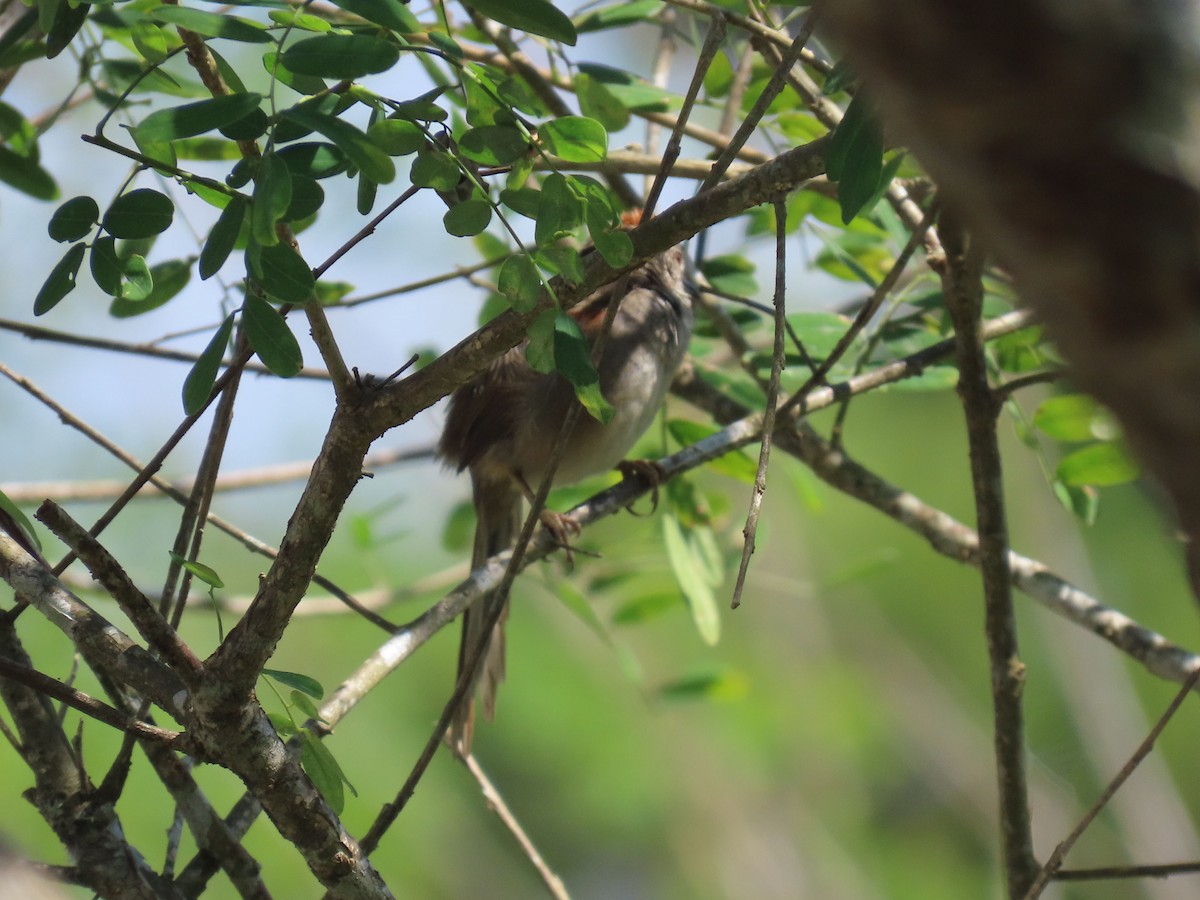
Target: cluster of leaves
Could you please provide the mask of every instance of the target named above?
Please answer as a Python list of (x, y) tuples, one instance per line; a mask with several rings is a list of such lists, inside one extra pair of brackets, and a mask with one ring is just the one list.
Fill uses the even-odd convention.
[[(582, 109), (596, 115), (554, 116), (524, 80), (487, 64), (467, 61), (460, 46), (438, 25), (422, 25), (402, 3), (346, 0), (333, 20), (285, 7), (268, 9), (269, 23), (225, 12), (142, 4), (97, 4), (89, 21), (138, 54), (138, 58), (100, 59), (89, 72), (97, 96), (111, 106), (93, 141), (171, 179), (220, 212), (197, 257), (148, 265), (146, 257), (155, 238), (171, 226), (176, 203), (167, 193), (129, 183), (103, 213), (93, 197), (73, 197), (60, 207), (50, 225), (51, 237), (71, 244), (36, 296), (34, 313), (48, 313), (74, 289), (86, 256), (92, 280), (113, 299), (112, 315), (128, 316), (150, 311), (173, 299), (188, 284), (194, 264), (201, 279), (212, 278), (241, 249), (245, 297), (238, 310), (246, 339), (268, 368), (286, 378), (302, 367), (301, 349), (280, 315), (280, 307), (335, 300), (349, 288), (319, 283), (293, 238), (320, 215), (329, 178), (354, 179), (360, 214), (372, 213), (378, 189), (397, 180), (397, 158), (412, 157), (407, 176), (413, 188), (434, 190), (448, 206), (443, 225), (451, 236), (477, 236), (497, 217), (516, 247), (497, 277), (501, 295), (517, 310), (529, 310), (556, 275), (573, 282), (583, 277), (579, 252), (561, 241), (583, 231), (612, 266), (627, 263), (632, 250), (611, 191), (596, 179), (554, 171), (554, 164), (603, 161), (607, 152), (607, 129), (629, 120), (626, 95), (637, 90), (635, 78), (599, 68), (579, 73)], [(549, 310), (530, 329), (529, 360), (539, 371), (559, 370), (575, 385), (585, 406), (600, 419), (608, 415), (580, 330), (560, 310)], [(170, 72), (169, 64), (183, 44), (171, 25), (206, 38), (228, 93), (154, 110), (128, 127), (134, 148), (120, 147), (103, 135), (110, 115), (134, 116), (134, 92), (204, 97), (206, 89)], [(576, 26), (548, 2), (480, 2), (470, 6), (497, 20), (565, 43), (575, 43)], [(183, 403), (189, 413), (204, 406), (235, 328), (235, 313), (228, 314), (186, 382)], [(361, 83), (394, 68), (403, 57), (416, 58), (436, 87), (415, 97), (390, 97)], [(266, 86), (254, 91), (213, 45), (261, 45)], [(535, 220), (533, 243), (522, 242), (508, 220), (515, 215)], [(186, 166), (227, 162), (223, 179), (211, 179)], [(611, 27), (610, 19), (594, 13), (582, 28)], [(535, 161), (550, 165), (549, 175), (533, 179)], [(488, 180), (493, 173), (505, 176), (501, 186)]]

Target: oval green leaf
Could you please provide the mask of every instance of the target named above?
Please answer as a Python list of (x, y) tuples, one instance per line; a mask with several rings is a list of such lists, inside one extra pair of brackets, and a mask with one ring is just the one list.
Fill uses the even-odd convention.
[(36, 296), (33, 309), (35, 315), (41, 315), (50, 310), (75, 288), (78, 271), (81, 265), (86, 248), (81, 242), (72, 245), (52, 270)]
[[(243, 323), (250, 345), (268, 369), (281, 377), (291, 377), (297, 374), (302, 366), (302, 355), (297, 341), (280, 313), (264, 299), (254, 293), (248, 293), (242, 309)], [(277, 248), (264, 248), (264, 257), (268, 250)]]
[(541, 293), (542, 283), (540, 274), (530, 258), (521, 252), (505, 259), (501, 265), (497, 275), (497, 287), (516, 311), (529, 312), (534, 308)]
[(538, 135), (552, 155), (569, 162), (585, 163), (602, 161), (607, 157), (608, 135), (603, 125), (594, 119), (580, 116), (565, 116), (545, 122), (538, 127)]
[(366, 75), (388, 71), (399, 59), (399, 49), (395, 43), (368, 35), (327, 34), (301, 40), (287, 48), (280, 56), (280, 61), (292, 74), (333, 78), (341, 80), (353, 80)]
[(124, 295), (115, 299), (110, 306), (109, 314), (117, 318), (127, 318), (149, 312), (160, 307), (179, 294), (190, 281), (191, 273), (191, 260), (183, 259), (176, 259), (157, 264), (149, 269), (149, 278), (152, 282), (152, 286), (148, 293), (138, 300)]
[(295, 304), (302, 304), (311, 299), (315, 285), (312, 270), (299, 254), (286, 244), (281, 243), (273, 246), (261, 248), (259, 271), (261, 275), (261, 285), (268, 294), (282, 301)]
[(463, 156), (482, 165), (497, 166), (506, 165), (524, 156), (530, 149), (529, 141), (522, 132), (514, 127), (499, 125), (486, 125), (470, 129), (464, 133), (459, 141), (459, 149)]
[(21, 192), (40, 200), (55, 200), (59, 195), (59, 189), (52, 176), (33, 159), (16, 153), (8, 147), (0, 146), (0, 180)]
[(251, 210), (251, 230), (255, 240), (264, 247), (279, 243), (276, 226), (290, 205), (292, 197), (292, 175), (285, 162), (273, 153), (268, 153), (260, 160)]
[(501, 24), (546, 37), (574, 46), (577, 40), (577, 32), (575, 26), (567, 16), (546, 0), (464, 0), (466, 5)]
[(443, 218), (444, 226), (448, 234), (461, 237), (474, 236), (484, 231), (490, 222), (492, 215), (492, 207), (486, 200), (473, 198), (458, 204), (447, 211)]
[(187, 7), (171, 5), (164, 5), (155, 8), (149, 15), (159, 22), (181, 26), (188, 30), (207, 37), (224, 38), (247, 43), (266, 43), (272, 40), (271, 35), (265, 31), (265, 26), (243, 19)]
[(106, 213), (102, 223), (104, 230), (114, 237), (128, 239), (137, 239), (151, 237), (165, 231), (173, 220), (174, 206), (169, 197), (153, 189), (137, 189), (121, 195), (112, 204)]
[(145, 118), (135, 129), (137, 139), (151, 144), (199, 135), (233, 123), (259, 109), (263, 95), (256, 93), (238, 93), (225, 95), (175, 107), (155, 111)]
[(232, 252), (244, 221), (248, 202), (246, 198), (240, 194), (231, 198), (211, 230), (200, 255), (198, 269), (201, 280), (209, 278), (219, 270)]
[(95, 200), (88, 196), (77, 196), (63, 203), (55, 212), (51, 218), (48, 227), (50, 237), (59, 242), (79, 240), (86, 236), (99, 219), (99, 207)]
[(186, 415), (194, 415), (204, 408), (213, 389), (223, 356), (227, 348), (233, 325), (233, 314), (226, 318), (193, 366), (185, 380), (182, 393), (183, 404)]
[(395, 177), (395, 166), (391, 159), (358, 128), (335, 117), (298, 106), (285, 111), (283, 117), (312, 130), (321, 133), (341, 149), (348, 159), (372, 180), (380, 184), (390, 183)]
[(1112, 442), (1104, 442), (1087, 446), (1068, 455), (1061, 460), (1056, 469), (1057, 478), (1067, 486), (1086, 486), (1102, 487), (1123, 484), (1135, 479), (1139, 472), (1138, 466), (1122, 445)]

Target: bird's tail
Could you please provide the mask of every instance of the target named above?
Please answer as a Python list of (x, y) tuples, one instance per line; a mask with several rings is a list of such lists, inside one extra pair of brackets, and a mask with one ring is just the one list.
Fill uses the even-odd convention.
[[(489, 721), (493, 718), (496, 692), (505, 675), (505, 650), (504, 623), (508, 614), (507, 599), (487, 592), (464, 612), (457, 677), (462, 678), (472, 653), (484, 638), (484, 632), (498, 602), (504, 606), (486, 642), (467, 694), (459, 705), (448, 729), (446, 739), (457, 754), (463, 757), (470, 753), (477, 695), (485, 716)], [(488, 480), (473, 478), (475, 505), (477, 520), (471, 570), (477, 569), (491, 557), (511, 547), (521, 526), (521, 493), (512, 479)]]

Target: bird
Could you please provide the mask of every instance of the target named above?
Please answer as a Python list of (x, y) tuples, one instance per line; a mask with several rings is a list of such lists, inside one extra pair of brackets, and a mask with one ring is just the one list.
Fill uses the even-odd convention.
[[(591, 347), (601, 332), (610, 303), (619, 301), (597, 368), (600, 390), (614, 412), (607, 424), (581, 412), (569, 437), (554, 477), (554, 485), (571, 484), (617, 466), (654, 419), (685, 356), (694, 325), (693, 298), (695, 292), (683, 247), (676, 246), (651, 258), (629, 273), (619, 298), (614, 293), (623, 280), (602, 287), (568, 310)], [(476, 521), (471, 570), (513, 545), (522, 525), (522, 500), (531, 500), (547, 471), (557, 435), (572, 404), (578, 403), (571, 385), (558, 372), (540, 373), (528, 366), (523, 342), (494, 360), (487, 369), (452, 392), (437, 454), (447, 466), (470, 473)], [(505, 670), (504, 624), (508, 606), (501, 613), (476, 671), (475, 682), (453, 714), (445, 739), (456, 754), (465, 758), (471, 751), (477, 691), (486, 719), (493, 719), (496, 692)], [(460, 679), (473, 647), (479, 643), (494, 603), (508, 600), (485, 595), (464, 612), (458, 663)], [(542, 520), (549, 526), (562, 519), (551, 513)]]

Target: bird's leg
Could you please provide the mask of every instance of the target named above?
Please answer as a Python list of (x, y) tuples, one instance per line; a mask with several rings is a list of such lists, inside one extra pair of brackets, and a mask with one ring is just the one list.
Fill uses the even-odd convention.
[[(573, 569), (575, 549), (570, 540), (581, 533), (581, 526), (568, 516), (543, 506), (539, 514), (539, 519), (556, 544), (564, 550), (568, 570)], [(513, 477), (532, 506), (535, 494), (521, 472), (512, 472)]]
[[(624, 460), (617, 464), (616, 468), (625, 479), (640, 478), (649, 484), (651, 489), (651, 508), (645, 515), (652, 514), (656, 509), (659, 502), (659, 488), (667, 479), (667, 475), (664, 469), (655, 461), (646, 459)], [(628, 508), (633, 515), (644, 515), (634, 511), (631, 504)]]

